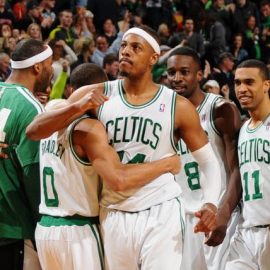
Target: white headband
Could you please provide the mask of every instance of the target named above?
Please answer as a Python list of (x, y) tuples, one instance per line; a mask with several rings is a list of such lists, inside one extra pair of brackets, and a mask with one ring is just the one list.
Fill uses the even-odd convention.
[(123, 39), (129, 34), (135, 34), (140, 36), (145, 39), (154, 50), (156, 53), (160, 55), (160, 47), (157, 41), (149, 34), (145, 31), (139, 28), (135, 27), (134, 27), (125, 32)]
[(11, 60), (11, 67), (14, 69), (22, 69), (27, 68), (34, 65), (34, 64), (39, 63), (45, 60), (51, 56), (52, 54), (53, 53), (51, 48), (47, 45), (47, 48), (42, 52), (27, 59), (20, 61), (15, 61)]

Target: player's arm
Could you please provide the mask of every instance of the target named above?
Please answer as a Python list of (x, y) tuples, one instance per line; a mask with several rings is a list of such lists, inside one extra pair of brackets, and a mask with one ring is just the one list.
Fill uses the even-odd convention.
[(221, 177), (219, 164), (217, 159), (205, 133), (200, 124), (198, 113), (192, 104), (186, 99), (178, 95), (176, 103), (176, 107), (175, 124), (177, 139), (182, 138), (185, 142), (191, 153), (200, 166), (201, 172), (205, 175), (205, 180), (200, 182), (203, 192), (205, 202), (200, 210), (194, 214), (200, 219), (194, 230), (195, 232), (212, 230), (215, 225), (215, 215), (216, 213), (218, 200), (221, 188)]
[(69, 98), (66, 103), (61, 106), (57, 109), (45, 112), (35, 117), (31, 124), (27, 127), (26, 132), (27, 136), (32, 140), (39, 140), (48, 137), (53, 133), (66, 127), (73, 121), (81, 115), (90, 110), (98, 107), (102, 104), (108, 99), (103, 93), (104, 83), (99, 84), (84, 86), (75, 91)]
[(226, 234), (227, 225), (230, 219), (232, 213), (241, 199), (242, 190), (241, 183), (241, 179), (238, 161), (237, 150), (237, 144), (238, 136), (241, 125), (241, 120), (239, 112), (237, 108), (232, 102), (222, 101), (216, 104), (214, 115), (214, 123), (222, 138), (223, 143), (225, 151), (226, 160), (223, 161), (228, 164), (227, 165), (229, 172), (228, 190), (226, 191), (225, 198), (217, 213), (217, 227), (211, 234), (209, 238), (206, 243), (207, 245), (214, 246), (221, 244)]
[(109, 145), (107, 135), (104, 126), (99, 121), (92, 119), (84, 119), (78, 123), (73, 132), (73, 143), (75, 146), (76, 151), (90, 160), (95, 170), (112, 190), (121, 191), (142, 186), (161, 175), (168, 172), (175, 174), (180, 170), (180, 162), (179, 157), (175, 155), (169, 158), (165, 158), (161, 160), (148, 163), (134, 164), (127, 164), (125, 165), (121, 163), (118, 155), (113, 148)]

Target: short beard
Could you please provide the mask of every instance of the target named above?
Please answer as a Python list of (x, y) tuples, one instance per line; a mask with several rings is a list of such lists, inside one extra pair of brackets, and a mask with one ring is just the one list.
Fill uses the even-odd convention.
[(125, 71), (119, 71), (119, 75), (122, 77), (128, 77), (129, 75), (129, 73)]

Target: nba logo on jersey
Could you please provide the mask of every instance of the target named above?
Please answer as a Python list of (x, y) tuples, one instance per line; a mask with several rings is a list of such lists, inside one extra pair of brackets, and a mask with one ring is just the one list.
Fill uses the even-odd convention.
[(266, 130), (269, 131), (270, 129), (270, 122), (267, 122), (266, 126)]
[(206, 121), (206, 114), (203, 114), (201, 117), (201, 121), (203, 122)]
[(164, 112), (165, 110), (165, 104), (160, 104), (159, 110), (160, 112)]

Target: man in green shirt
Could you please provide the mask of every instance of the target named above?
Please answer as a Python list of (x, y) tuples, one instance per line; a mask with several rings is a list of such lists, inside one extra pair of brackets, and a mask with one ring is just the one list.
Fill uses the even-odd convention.
[(39, 142), (34, 142), (28, 139), (25, 134), (25, 130), (28, 125), (36, 115), (43, 111), (43, 108), (39, 101), (33, 96), (36, 91), (42, 92), (46, 90), (52, 76), (52, 50), (40, 41), (29, 39), (19, 43), (16, 48), (11, 57), (11, 63), (12, 71), (5, 83), (0, 83), (0, 141), (8, 145), (2, 145), (0, 161), (0, 269), (40, 269), (33, 243), (35, 227), (39, 217), (38, 212), (38, 206), (40, 201), (39, 180)]

